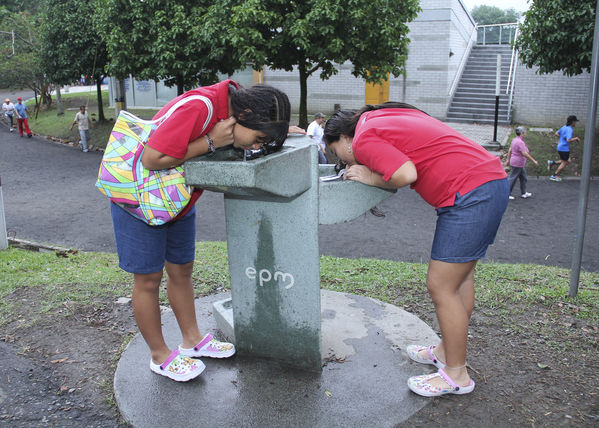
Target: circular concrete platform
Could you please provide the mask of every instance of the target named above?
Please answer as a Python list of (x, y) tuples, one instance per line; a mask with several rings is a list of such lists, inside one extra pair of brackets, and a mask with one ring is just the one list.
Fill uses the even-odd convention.
[[(391, 427), (403, 421), (426, 405), (429, 401), (410, 392), (405, 384), (409, 376), (433, 371), (433, 367), (411, 362), (404, 350), (409, 343), (429, 344), (438, 343), (439, 339), (432, 329), (418, 318), (395, 306), (362, 296), (326, 291), (322, 291), (322, 330), (323, 368), (321, 373), (307, 372), (287, 367), (272, 361), (238, 356), (225, 360), (202, 359), (207, 368), (200, 377), (187, 383), (179, 383), (152, 373), (149, 369), (149, 351), (140, 333), (133, 339), (121, 356), (114, 378), (115, 397), (123, 418), (136, 427), (202, 426), (236, 426), (251, 427), (280, 426), (339, 427), (366, 426)], [(203, 332), (212, 331), (218, 336), (212, 310), (212, 302), (226, 298), (227, 293), (197, 299), (198, 321)], [(180, 342), (180, 336), (174, 315), (171, 311), (163, 314), (163, 329), (167, 343), (174, 349)]]

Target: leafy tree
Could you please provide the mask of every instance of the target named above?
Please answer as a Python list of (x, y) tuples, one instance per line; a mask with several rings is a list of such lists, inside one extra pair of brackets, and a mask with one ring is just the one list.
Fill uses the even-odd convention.
[(353, 75), (369, 82), (380, 82), (388, 78), (389, 73), (397, 76), (403, 73), (408, 53), (408, 22), (415, 18), (420, 9), (418, 0), (309, 0), (299, 1), (277, 0), (252, 0), (232, 2), (228, 0), (218, 0), (214, 6), (223, 8), (234, 3), (230, 10), (232, 25), (225, 34), (229, 37), (242, 61), (253, 63), (257, 69), (267, 64), (270, 68), (291, 71), (295, 69), (299, 72), (300, 94), (300, 115), (299, 126), (307, 126), (307, 78), (320, 69), (320, 78), (325, 80), (338, 72), (339, 64), (351, 62)]
[(307, 0), (301, 1), (275, 0), (149, 0), (132, 2), (125, 0), (96, 0), (96, 25), (106, 42), (110, 57), (109, 73), (123, 79), (130, 74), (142, 79), (164, 79), (167, 85), (176, 84), (179, 92), (198, 84), (213, 83), (218, 77), (217, 72), (228, 74), (251, 63), (257, 70), (263, 66), (290, 71), (297, 68), (300, 78), (300, 125), (307, 126), (306, 102), (308, 77), (318, 70), (323, 80), (337, 73), (339, 64), (351, 61), (353, 68), (353, 74), (370, 82), (379, 82), (392, 74), (397, 76), (403, 72), (409, 45), (407, 22), (415, 18), (419, 9), (419, 0)]
[(480, 5), (473, 8), (470, 13), (475, 22), (479, 25), (488, 25), (518, 22), (521, 14), (512, 8), (505, 10), (495, 6)]
[(46, 0), (43, 10), (41, 30), (42, 48), (40, 55), (40, 61), (43, 68), (48, 77), (53, 83), (61, 85), (69, 84), (78, 79), (82, 75), (88, 75), (96, 82), (98, 103), (98, 119), (101, 121), (105, 120), (102, 98), (101, 85), (105, 73), (104, 70), (107, 59), (106, 47), (101, 38), (97, 36), (93, 26), (92, 17), (95, 11), (93, 3), (86, 0)]
[(529, 67), (538, 66), (538, 72), (542, 74), (560, 71), (569, 76), (579, 74), (585, 71), (590, 71), (591, 64), (596, 2), (595, 0), (580, 0), (574, 5), (566, 0), (545, 0), (541, 2), (536, 1), (532, 3), (530, 9), (524, 13), (524, 21), (520, 28), (520, 34), (516, 43), (521, 61)]
[(167, 86), (177, 86), (179, 95), (186, 89), (190, 89), (199, 85), (214, 83), (218, 78), (218, 73), (230, 74), (243, 66), (236, 55), (231, 53), (232, 47), (225, 34), (218, 34), (227, 28), (229, 7), (219, 9), (211, 7), (214, 2), (209, 0), (149, 0), (132, 2), (128, 0), (96, 0), (96, 24), (105, 41), (110, 57), (108, 68), (110, 74), (122, 79), (132, 75), (139, 79), (164, 80)]
[(0, 8), (0, 36), (0, 80), (3, 86), (14, 88), (28, 88), (34, 91), (37, 104), (37, 94), (41, 94), (43, 101), (47, 102), (50, 88), (46, 85), (43, 73), (38, 60), (41, 47), (39, 41), (38, 18), (27, 12), (13, 12), (5, 8)]
[(0, 8), (3, 8), (12, 13), (28, 12), (34, 15), (37, 14), (39, 8), (41, 3), (39, 0), (0, 0)]

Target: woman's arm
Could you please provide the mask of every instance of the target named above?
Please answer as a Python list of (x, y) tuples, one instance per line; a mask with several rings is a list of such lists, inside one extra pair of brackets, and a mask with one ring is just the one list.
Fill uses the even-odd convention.
[(536, 165), (538, 166), (539, 165), (537, 161), (528, 153), (530, 152), (525, 151), (521, 153), (523, 154), (523, 156), (532, 162)]
[(385, 188), (394, 189), (400, 188), (414, 183), (417, 179), (417, 173), (415, 165), (410, 161), (406, 161), (399, 169), (394, 172), (389, 181), (385, 181), (381, 175), (371, 170), (366, 165), (353, 165), (347, 168), (343, 179), (347, 179), (360, 182), (368, 185)]
[[(188, 144), (187, 151), (183, 158), (176, 158), (165, 154), (146, 145), (142, 158), (142, 163), (144, 167), (150, 170), (156, 170), (175, 167), (181, 165), (187, 160), (210, 152), (208, 140), (204, 135), (194, 140)], [(227, 119), (219, 122), (206, 134), (213, 140), (215, 148), (223, 147), (233, 143), (233, 128), (236, 122), (235, 118), (231, 117)]]
[(511, 158), (512, 152), (512, 150), (511, 145), (506, 156), (506, 158), (503, 164), (505, 166), (507, 166), (508, 165)]

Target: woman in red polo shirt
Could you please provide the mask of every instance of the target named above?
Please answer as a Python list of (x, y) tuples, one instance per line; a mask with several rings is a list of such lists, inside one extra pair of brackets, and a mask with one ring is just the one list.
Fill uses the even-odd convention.
[[(202, 193), (202, 189), (196, 189), (187, 208), (172, 221), (160, 226), (151, 226), (141, 221), (119, 206), (111, 202), (111, 211), (120, 268), (133, 274), (132, 304), (137, 325), (151, 352), (150, 370), (177, 381), (188, 381), (200, 375), (205, 367), (199, 357), (226, 358), (235, 354), (235, 345), (217, 340), (209, 333), (201, 333), (196, 319), (192, 275), (195, 255), (196, 221), (195, 203)], [(202, 95), (211, 101), (207, 104), (199, 100), (188, 102), (178, 109), (150, 136), (142, 156), (143, 166), (151, 170), (158, 170), (181, 165), (188, 159), (211, 152), (218, 148), (230, 145), (240, 149), (259, 149), (264, 147), (273, 152), (282, 146), (289, 129), (290, 107), (288, 97), (282, 92), (265, 84), (242, 89), (234, 81), (226, 80), (213, 85), (193, 89), (174, 99), (158, 112), (154, 119), (161, 117), (180, 99), (194, 95)], [(161, 314), (158, 297), (164, 270), (166, 273), (167, 294), (181, 332), (182, 342), (178, 348), (173, 350), (165, 342), (161, 327)]]
[(410, 377), (408, 387), (416, 393), (425, 396), (437, 396), (445, 394), (467, 394), (475, 388), (466, 368), (466, 351), (469, 320), (474, 306), (474, 274), (477, 261), (485, 256), (488, 246), (492, 244), (508, 202), (509, 188), (504, 170), (499, 159), (448, 126), (414, 107), (406, 104), (390, 102), (374, 106), (368, 105), (359, 110), (342, 110), (334, 114), (326, 123), (324, 134), (325, 142), (333, 153), (347, 165), (344, 178), (379, 187), (398, 188), (409, 185), (427, 202), (435, 208), (438, 216), (427, 276), (427, 287), (434, 304), (443, 340), (436, 346), (409, 345), (407, 352), (411, 359), (421, 363), (435, 365), (439, 370), (434, 374)]

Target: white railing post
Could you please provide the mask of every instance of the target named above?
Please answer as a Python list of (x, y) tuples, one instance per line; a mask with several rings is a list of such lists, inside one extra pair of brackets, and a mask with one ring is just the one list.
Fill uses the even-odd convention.
[(512, 103), (514, 86), (515, 80), (515, 75), (517, 63), (516, 45), (515, 44), (517, 40), (519, 28), (517, 24), (515, 28), (514, 39), (514, 43), (512, 48), (512, 52), (508, 79), (506, 87), (506, 94), (509, 93), (507, 110), (507, 115), (506, 120), (509, 121), (511, 112), (511, 107)]

